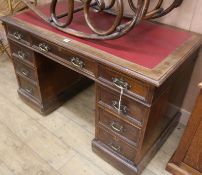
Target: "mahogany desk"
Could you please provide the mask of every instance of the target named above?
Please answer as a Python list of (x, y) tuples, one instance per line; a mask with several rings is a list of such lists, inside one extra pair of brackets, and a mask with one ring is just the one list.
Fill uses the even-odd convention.
[[(70, 36), (60, 32), (41, 21), (32, 12), (28, 11), (13, 17), (6, 17), (2, 18), (6, 31), (12, 54), (15, 71), (19, 86), (18, 92), (23, 101), (44, 115), (54, 110), (69, 98), (93, 81), (95, 82), (96, 94), (96, 127), (95, 138), (92, 142), (92, 149), (105, 160), (121, 171), (128, 175), (140, 174), (144, 168), (167, 138), (177, 124), (180, 114), (179, 110), (182, 104), (184, 96), (198, 52), (200, 45), (200, 37), (181, 30), (161, 25), (148, 22), (142, 23), (127, 35), (117, 40), (109, 41), (100, 41), (84, 40)], [(77, 12), (77, 17), (72, 26), (86, 31), (88, 30), (81, 15)], [(124, 92), (120, 112), (117, 111), (120, 92), (120, 88), (124, 88)], [(107, 14), (107, 20), (97, 20), (101, 26), (105, 26), (113, 17)], [(49, 13), (46, 7), (41, 8), (45, 13)], [(62, 4), (57, 8), (63, 8)]]

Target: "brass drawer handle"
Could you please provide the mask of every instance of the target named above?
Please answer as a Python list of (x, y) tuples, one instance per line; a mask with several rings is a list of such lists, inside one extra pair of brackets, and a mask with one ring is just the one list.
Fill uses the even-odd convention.
[(76, 67), (80, 68), (84, 68), (85, 64), (83, 61), (76, 57), (74, 57), (71, 59), (71, 63)]
[[(128, 109), (127, 106), (123, 105), (120, 106), (120, 110), (123, 114), (127, 114)], [(117, 110), (118, 112), (119, 110), (119, 105), (118, 101), (112, 101), (112, 104), (113, 108)]]
[(26, 55), (23, 51), (18, 51), (18, 53), (17, 53), (19, 58), (23, 60), (25, 59)]
[(114, 120), (111, 124), (111, 128), (115, 131), (121, 133), (123, 132), (123, 126), (121, 126), (118, 122), (114, 122)]
[(50, 51), (50, 47), (44, 43), (39, 43), (39, 49), (44, 52), (49, 52)]
[(123, 89), (128, 90), (130, 87), (130, 85), (121, 78), (120, 79), (118, 78), (112, 78), (112, 81), (115, 86), (120, 89)]
[(117, 145), (113, 143), (110, 143), (109, 146), (110, 148), (117, 152), (120, 152), (121, 150), (121, 146)]
[(21, 72), (22, 74), (27, 77), (30, 75), (30, 72), (27, 70), (23, 68), (22, 67)]
[(22, 34), (18, 32), (14, 32), (13, 35), (15, 39), (19, 40), (23, 38), (23, 35)]
[(32, 95), (33, 93), (33, 89), (31, 88), (27, 88), (29, 87), (25, 88), (25, 91), (28, 93)]

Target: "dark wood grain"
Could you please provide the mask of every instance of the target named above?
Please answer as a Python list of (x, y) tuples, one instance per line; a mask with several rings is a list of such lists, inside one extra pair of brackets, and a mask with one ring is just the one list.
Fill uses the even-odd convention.
[(115, 133), (119, 136), (124, 140), (132, 145), (137, 146), (139, 141), (140, 133), (141, 128), (135, 127), (129, 123), (125, 122), (120, 118), (118, 118), (115, 116), (100, 108), (99, 111), (99, 125), (109, 130), (114, 133)]
[(100, 127), (98, 127), (98, 140), (105, 144), (105, 146), (113, 152), (128, 159), (129, 160), (133, 161), (136, 155), (136, 149), (126, 142), (125, 142), (118, 137), (117, 137), (111, 133), (106, 131), (106, 130)]
[[(130, 123), (134, 123), (136, 125), (140, 127), (144, 124), (145, 120), (145, 116), (146, 116), (149, 110), (149, 108), (148, 107), (137, 102), (131, 99), (124, 96), (122, 98), (122, 108), (126, 108), (122, 110), (120, 115), (123, 120), (130, 121)], [(117, 104), (119, 101), (120, 95), (120, 91), (119, 93), (115, 92), (103, 87), (104, 86), (99, 86), (98, 89), (98, 104), (109, 109), (111, 111), (117, 114), (118, 114), (118, 110), (117, 109), (118, 105)], [(113, 104), (116, 102), (116, 105)]]
[(151, 96), (150, 90), (151, 88), (149, 85), (140, 81), (136, 80), (133, 78), (129, 76), (126, 76), (126, 74), (121, 74), (123, 73), (114, 70), (108, 67), (100, 66), (99, 69), (99, 79), (104, 82), (110, 84), (110, 85), (115, 87), (116, 89), (116, 83), (113, 82), (113, 79), (116, 79), (123, 82), (128, 84), (129, 85), (125, 88), (125, 92), (130, 94), (131, 96), (133, 95), (137, 98), (143, 101), (150, 103), (152, 97)]
[(27, 48), (15, 43), (10, 40), (9, 45), (10, 43), (10, 47), (12, 54), (16, 59), (23, 60), (24, 63), (30, 65), (34, 67), (34, 52), (32, 50), (28, 49)]
[(35, 83), (37, 79), (37, 76), (34, 69), (28, 66), (22, 62), (21, 62), (13, 56), (14, 60), (15, 69), (17, 74), (24, 77), (29, 78), (29, 79), (34, 81)]

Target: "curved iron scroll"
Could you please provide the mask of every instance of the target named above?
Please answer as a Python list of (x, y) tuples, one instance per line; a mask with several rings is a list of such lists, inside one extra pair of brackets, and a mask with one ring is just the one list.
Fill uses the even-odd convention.
[[(167, 14), (182, 4), (183, 0), (174, 0), (166, 9), (162, 8), (162, 3), (163, 5), (164, 0), (158, 0), (157, 4), (153, 9), (149, 11), (150, 4), (150, 0), (136, 0), (136, 3), (133, 2), (133, 0), (128, 0), (128, 3), (133, 13), (132, 17), (128, 22), (122, 23), (121, 22), (124, 16), (124, 6), (123, 2), (126, 0), (108, 0), (109, 2), (107, 6), (105, 0), (79, 0), (83, 3), (80, 7), (74, 8), (74, 0), (68, 0), (68, 6), (67, 13), (62, 14), (58, 15), (56, 13), (56, 8), (58, 1), (56, 0), (52, 0), (50, 8), (51, 16), (47, 16), (41, 12), (38, 8), (29, 2), (29, 0), (20, 0), (24, 3), (36, 14), (45, 21), (51, 25), (59, 30), (72, 35), (82, 38), (103, 40), (116, 39), (124, 35), (130, 31), (135, 26), (143, 20), (147, 20), (161, 17)], [(96, 13), (103, 12), (108, 12), (114, 8), (117, 14), (113, 13), (115, 15), (115, 19), (112, 25), (106, 30), (102, 30), (96, 27), (90, 17), (90, 8), (96, 9)], [(93, 34), (86, 33), (72, 29), (67, 26), (72, 23), (74, 13), (76, 13), (83, 10), (85, 19), (89, 28), (93, 31)], [(63, 17), (67, 17), (66, 21), (63, 23), (58, 20)]]

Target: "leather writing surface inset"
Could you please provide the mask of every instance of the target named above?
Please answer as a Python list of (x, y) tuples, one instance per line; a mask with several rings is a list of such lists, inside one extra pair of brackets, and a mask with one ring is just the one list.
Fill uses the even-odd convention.
[[(62, 32), (52, 27), (46, 23), (31, 11), (26, 12), (18, 15), (15, 17), (31, 24), (44, 28), (48, 30), (78, 41), (82, 43), (86, 44), (126, 60), (147, 68), (152, 69), (156, 66), (162, 61), (171, 53), (176, 50), (179, 46), (191, 37), (189, 33), (181, 31), (176, 30), (172, 28), (148, 22), (143, 22), (122, 38), (115, 40), (102, 41), (86, 40), (69, 35)], [(75, 14), (74, 20), (70, 26), (72, 28), (81, 30), (85, 32), (90, 32), (90, 31), (86, 24), (84, 19), (83, 14), (79, 12)], [(108, 26), (110, 22), (114, 20), (114, 16), (104, 13), (100, 16), (94, 16), (94, 18), (100, 20), (97, 20), (97, 25), (102, 26)], [(45, 14), (49, 15), (49, 5), (41, 7), (41, 9)], [(65, 6), (62, 2), (58, 6), (58, 11), (64, 12)]]

